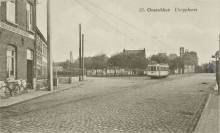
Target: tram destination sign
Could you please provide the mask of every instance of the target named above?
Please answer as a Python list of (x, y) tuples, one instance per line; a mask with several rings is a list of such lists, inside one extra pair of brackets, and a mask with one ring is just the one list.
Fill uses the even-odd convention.
[(2, 28), (10, 31), (21, 35), (27, 37), (31, 39), (32, 39), (36, 38), (32, 35), (26, 32), (19, 29), (6, 24), (2, 22), (0, 22), (0, 28)]

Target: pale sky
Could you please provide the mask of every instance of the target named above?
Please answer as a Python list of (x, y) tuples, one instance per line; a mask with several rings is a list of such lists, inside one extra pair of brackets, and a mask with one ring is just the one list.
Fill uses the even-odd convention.
[[(183, 47), (188, 50), (197, 52), (199, 59), (199, 64), (209, 62), (209, 60), (215, 60), (210, 58), (219, 48), (219, 44), (218, 39), (220, 31), (220, 13), (219, 9), (220, 5), (220, 0), (77, 0), (84, 6), (82, 6), (74, 0), (51, 0), (52, 30), (52, 53), (54, 61), (64, 61), (69, 58), (69, 52), (72, 50), (74, 59), (78, 58), (79, 44), (79, 23), (82, 23), (82, 32), (85, 37), (85, 56), (93, 56), (101, 52), (105, 53), (109, 56), (117, 52), (121, 52), (125, 49), (130, 50), (136, 50), (145, 48), (147, 56), (160, 52), (169, 54), (172, 53), (179, 55), (179, 48)], [(46, 0), (39, 0), (42, 4), (38, 4), (37, 17), (37, 24), (42, 33), (46, 36)], [(170, 12), (148, 12), (147, 8), (157, 9), (162, 8), (170, 9)], [(175, 8), (184, 9), (190, 8), (197, 9), (197, 12), (175, 12)], [(145, 8), (145, 12), (139, 12), (139, 8)], [(159, 41), (152, 37), (156, 37), (161, 41)], [(105, 11), (109, 12), (110, 14), (106, 13)]]

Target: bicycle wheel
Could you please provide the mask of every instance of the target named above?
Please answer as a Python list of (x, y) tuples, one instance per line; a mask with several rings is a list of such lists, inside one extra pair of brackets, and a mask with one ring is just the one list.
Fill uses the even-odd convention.
[(14, 95), (16, 95), (20, 94), (20, 90), (21, 90), (20, 86), (16, 84), (17, 85), (14, 85), (13, 89)]
[(26, 93), (29, 93), (32, 89), (32, 85), (29, 83), (27, 84), (25, 89)]
[(10, 97), (10, 89), (6, 86), (2, 86), (0, 89), (0, 96), (1, 98), (5, 98), (5, 99), (9, 97)]

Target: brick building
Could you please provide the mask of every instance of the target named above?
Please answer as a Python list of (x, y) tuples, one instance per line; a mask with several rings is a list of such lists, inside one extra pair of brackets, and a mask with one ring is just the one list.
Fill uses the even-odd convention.
[(124, 48), (123, 53), (124, 54), (142, 54), (142, 57), (143, 55), (146, 59), (146, 55), (145, 48), (142, 50), (125, 50)]
[[(0, 11), (0, 81), (4, 81), (8, 79), (27, 79), (28, 82), (32, 84), (35, 89), (36, 85), (38, 71), (39, 57), (44, 57), (45, 53), (40, 53), (38, 50), (39, 42), (44, 42), (42, 47), (46, 47), (46, 42), (43, 36), (37, 28), (36, 25), (36, 0), (6, 0), (3, 2), (1, 2)], [(44, 61), (42, 60), (41, 64), (46, 62), (45, 56)]]

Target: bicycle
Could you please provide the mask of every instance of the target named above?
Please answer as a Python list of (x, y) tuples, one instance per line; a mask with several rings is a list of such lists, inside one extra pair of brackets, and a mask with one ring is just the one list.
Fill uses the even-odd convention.
[(19, 84), (20, 90), (20, 94), (22, 90), (24, 93), (28, 93), (33, 89), (31, 84), (26, 82), (28, 81), (25, 79), (24, 80), (20, 80), (21, 83)]
[(8, 80), (3, 82), (6, 84), (0, 88), (0, 96), (3, 98), (7, 98), (13, 95), (18, 95), (20, 88), (16, 83), (15, 85), (16, 81), (14, 80)]
[(29, 83), (27, 83), (27, 80), (15, 80), (11, 81), (5, 81), (5, 85), (0, 88), (0, 97), (3, 98), (7, 98), (14, 95), (15, 96), (22, 93), (20, 92), (22, 91), (26, 93), (27, 93), (32, 89), (32, 85)]

